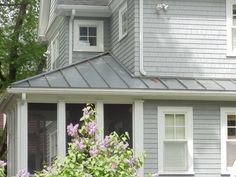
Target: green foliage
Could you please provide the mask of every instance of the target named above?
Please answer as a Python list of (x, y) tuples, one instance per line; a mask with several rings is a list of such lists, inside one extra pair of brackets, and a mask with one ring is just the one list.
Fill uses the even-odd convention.
[(0, 0), (0, 52), (0, 89), (4, 89), (9, 84), (14, 81), (28, 77), (34, 75), (42, 69), (38, 67), (46, 62), (43, 54), (45, 50), (45, 47), (37, 41), (37, 28), (38, 22), (39, 4), (39, 0)]
[[(89, 104), (84, 110), (84, 114), (81, 120), (81, 128), (78, 130), (79, 124), (74, 125), (70, 124), (67, 128), (67, 131), (70, 136), (72, 136), (72, 142), (69, 143), (68, 153), (64, 160), (57, 159), (52, 165), (39, 172), (38, 172), (33, 176), (38, 177), (103, 177), (138, 177), (138, 169), (142, 167), (143, 163), (143, 157), (134, 158), (134, 154), (132, 149), (128, 147), (127, 141), (129, 137), (127, 133), (125, 135), (119, 136), (114, 132), (107, 136), (101, 140), (97, 140), (96, 136), (94, 136), (98, 134), (97, 126), (95, 123), (95, 112)], [(155, 174), (151, 176), (157, 177), (159, 175)]]

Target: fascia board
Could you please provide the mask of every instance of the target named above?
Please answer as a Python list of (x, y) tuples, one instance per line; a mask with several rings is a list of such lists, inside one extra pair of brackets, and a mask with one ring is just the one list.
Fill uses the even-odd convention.
[(78, 89), (68, 88), (70, 89), (64, 88), (56, 88), (52, 89), (48, 88), (8, 88), (7, 91), (12, 94), (24, 93), (29, 94), (53, 94), (64, 95), (65, 93), (69, 95), (75, 94), (80, 95), (101, 95), (107, 96), (105, 95), (120, 96), (125, 96), (138, 97), (144, 99), (167, 99), (172, 100), (170, 99), (179, 100), (201, 100), (224, 101), (236, 101), (236, 92), (232, 91), (199, 91), (177, 90), (155, 90), (133, 89)]
[(111, 11), (109, 7), (107, 6), (98, 6), (80, 5), (58, 5), (56, 11), (57, 14), (60, 15), (71, 15), (71, 11), (74, 10), (76, 11), (75, 15), (78, 16), (88, 16), (105, 17), (110, 17), (111, 15)]

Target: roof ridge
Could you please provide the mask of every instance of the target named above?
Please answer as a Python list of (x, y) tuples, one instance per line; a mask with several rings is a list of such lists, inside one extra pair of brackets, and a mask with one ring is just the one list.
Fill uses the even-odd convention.
[(34, 79), (36, 79), (42, 76), (45, 76), (47, 74), (56, 73), (54, 72), (60, 71), (64, 69), (72, 67), (79, 64), (85, 63), (85, 62), (93, 60), (106, 55), (110, 54), (109, 52), (105, 52), (94, 56), (90, 58), (84, 59), (86, 60), (76, 62), (69, 65), (60, 67), (55, 69), (51, 71), (49, 71), (35, 75), (36, 76), (29, 77), (12, 83), (12, 85), (11, 83), (9, 87), (11, 87), (17, 84), (21, 84), (20, 83)]

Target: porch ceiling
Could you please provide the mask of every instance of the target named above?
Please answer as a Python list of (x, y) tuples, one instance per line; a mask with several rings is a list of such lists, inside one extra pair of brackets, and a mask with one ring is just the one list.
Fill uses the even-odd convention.
[(135, 77), (118, 62), (110, 53), (105, 53), (92, 58), (85, 61), (80, 62), (61, 68), (48, 72), (17, 82), (13, 83), (9, 88), (42, 88), (53, 89), (57, 88), (70, 89), (129, 89), (154, 90), (169, 90), (202, 91), (236, 91), (236, 80), (230, 79), (206, 79), (184, 78), (170, 78), (148, 77)]

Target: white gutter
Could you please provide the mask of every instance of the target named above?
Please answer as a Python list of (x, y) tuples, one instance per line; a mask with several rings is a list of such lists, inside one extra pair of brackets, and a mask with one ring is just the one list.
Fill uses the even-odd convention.
[(73, 56), (73, 22), (75, 14), (75, 10), (73, 9), (71, 12), (71, 16), (69, 22), (69, 64), (72, 64), (73, 60), (72, 58)]
[(140, 0), (140, 17), (139, 21), (140, 25), (140, 65), (139, 63), (140, 67), (140, 72), (142, 75), (146, 75), (147, 74), (145, 70), (144, 69), (144, 63), (143, 48), (143, 0)]
[(83, 95), (87, 94), (91, 95), (122, 96), (129, 96), (140, 97), (150, 99), (164, 99), (166, 98), (171, 99), (186, 100), (184, 99), (193, 100), (225, 100), (236, 101), (236, 92), (232, 91), (227, 92), (225, 91), (199, 91), (177, 90), (157, 90), (135, 89), (72, 89), (60, 88), (56, 89), (56, 88), (52, 89), (48, 88), (9, 88), (8, 87), (7, 92), (11, 94), (18, 94), (22, 93), (29, 94), (54, 94), (54, 95), (58, 94), (65, 95), (65, 93), (69, 95), (73, 95), (74, 94), (79, 95)]

